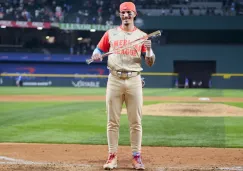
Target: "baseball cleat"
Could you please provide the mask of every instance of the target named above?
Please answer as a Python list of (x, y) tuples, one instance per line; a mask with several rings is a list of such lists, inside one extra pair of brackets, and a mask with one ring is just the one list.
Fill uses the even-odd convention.
[(115, 168), (117, 168), (117, 155), (114, 153), (110, 153), (108, 157), (108, 158), (107, 162), (103, 165), (103, 168), (106, 170), (111, 170)]
[(139, 170), (145, 170), (145, 167), (143, 163), (142, 164), (141, 155), (139, 154), (135, 154), (137, 155), (133, 155), (133, 157), (132, 164), (134, 169)]

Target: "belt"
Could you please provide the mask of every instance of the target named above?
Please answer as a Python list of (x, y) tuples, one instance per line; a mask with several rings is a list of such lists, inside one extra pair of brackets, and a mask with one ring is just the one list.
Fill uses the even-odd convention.
[(140, 72), (136, 71), (119, 71), (111, 70), (110, 73), (115, 76), (121, 79), (128, 79), (132, 77), (134, 77), (140, 74)]

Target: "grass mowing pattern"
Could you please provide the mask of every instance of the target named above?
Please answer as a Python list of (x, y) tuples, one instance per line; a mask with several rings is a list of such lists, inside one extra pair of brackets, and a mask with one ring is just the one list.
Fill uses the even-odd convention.
[(205, 89), (204, 91), (198, 92), (196, 96), (199, 97), (224, 97), (224, 90), (220, 89)]
[(0, 95), (70, 95), (74, 96), (77, 95), (105, 95), (105, 88), (76, 88), (58, 87), (20, 87), (22, 88), (16, 87), (0, 87)]
[(225, 136), (224, 123), (224, 118), (194, 117), (162, 117), (146, 116), (143, 121), (144, 129), (144, 139), (148, 139), (150, 142), (150, 144), (146, 144), (146, 140), (143, 144), (149, 145), (151, 144), (159, 146), (161, 144), (168, 146), (203, 146), (224, 147)]
[[(225, 117), (225, 125), (228, 125), (225, 128), (226, 135), (225, 140), (226, 138), (226, 144), (224, 145), (231, 147), (238, 147), (242, 148), (243, 146), (243, 125), (243, 117)], [(243, 103), (231, 102), (226, 103), (225, 101), (224, 105), (225, 104), (237, 107), (243, 108)], [(239, 141), (240, 140), (242, 141)]]
[(226, 132), (225, 141), (225, 146), (230, 147), (235, 147), (242, 148), (243, 146), (243, 127), (242, 125), (243, 121), (243, 117), (226, 117), (224, 118), (225, 122), (225, 134)]
[[(0, 142), (27, 142), (50, 143), (67, 143), (90, 144), (107, 144), (106, 135), (106, 123), (105, 102), (99, 102), (65, 103), (61, 102), (39, 103), (34, 102), (30, 103), (24, 102), (21, 103), (13, 102), (11, 103), (0, 103), (1, 112), (0, 115)], [(243, 130), (243, 117), (185, 117), (170, 117), (148, 116), (143, 116), (143, 145), (156, 146), (190, 146), (223, 147), (243, 147), (243, 138), (242, 134)], [(126, 115), (122, 115), (121, 117), (119, 145), (130, 145), (128, 121)]]
[[(45, 103), (40, 106), (40, 103), (21, 103), (22, 109), (13, 112), (12, 109), (16, 106), (20, 106), (19, 103), (8, 103), (12, 105), (5, 105), (4, 110), (0, 116), (0, 141), (30, 142), (58, 142), (60, 143), (67, 142), (70, 140), (68, 136), (74, 137), (70, 139), (81, 138), (76, 136), (81, 132), (83, 137), (86, 133), (88, 137), (90, 132), (99, 132), (96, 130), (100, 130), (99, 124), (99, 120), (105, 124), (105, 117), (101, 117), (100, 112), (105, 113), (105, 110), (101, 110), (103, 109), (105, 103), (101, 102), (96, 103), (94, 109), (92, 103), (64, 103), (54, 102), (49, 104)], [(27, 106), (26, 110), (24, 110), (24, 106)], [(10, 108), (5, 107), (9, 106)], [(92, 127), (88, 126), (91, 125)]]
[[(94, 95), (105, 96), (105, 93), (106, 89), (104, 88), (69, 88), (47, 87), (20, 87), (22, 88), (14, 87), (0, 87), (0, 95), (61, 95), (75, 95), (88, 95), (92, 96)], [(144, 96), (165, 96), (196, 97), (243, 97), (243, 90), (239, 90), (217, 89), (178, 89), (172, 88), (174, 89), (168, 88), (143, 88)]]
[(243, 97), (242, 94), (243, 96), (243, 89), (236, 89), (238, 90), (232, 89), (225, 89), (223, 92), (223, 96), (226, 97)]

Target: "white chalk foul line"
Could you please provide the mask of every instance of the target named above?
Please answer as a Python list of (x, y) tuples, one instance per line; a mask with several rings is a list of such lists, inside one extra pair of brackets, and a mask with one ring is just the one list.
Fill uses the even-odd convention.
[(72, 164), (58, 163), (52, 162), (54, 163), (50, 162), (36, 162), (30, 161), (19, 159), (9, 158), (11, 157), (0, 156), (0, 160), (6, 160), (4, 161), (0, 161), (0, 164), (18, 164), (33, 165), (54, 165), (69, 166), (73, 166), (88, 167), (94, 166), (95, 165), (81, 164)]
[(9, 158), (11, 157), (0, 156), (0, 159), (3, 160), (15, 162), (27, 162), (27, 161), (19, 159)]
[(20, 164), (25, 165), (45, 165), (56, 166), (71, 167), (69, 166), (73, 167), (71, 166), (75, 167), (73, 166), (78, 167), (93, 167), (95, 166), (96, 168), (96, 165), (80, 164), (72, 164), (58, 163), (52, 162), (54, 163), (46, 162), (19, 162), (8, 161), (4, 162), (0, 162), (0, 165), (22, 165)]
[[(33, 165), (51, 165), (67, 167), (70, 166), (88, 167), (96, 167), (96, 165), (82, 164), (70, 164), (64, 163), (46, 162), (38, 162), (28, 161), (20, 159), (10, 158), (11, 157), (0, 156), (0, 160), (6, 160), (4, 161), (0, 161), (0, 164), (16, 164)], [(243, 171), (243, 166), (224, 167), (200, 167), (196, 168), (192, 167), (180, 166), (182, 167), (158, 167), (157, 166), (156, 171), (164, 171), (173, 169), (176, 170), (186, 169), (193, 170), (193, 169), (200, 170), (218, 170), (235, 171)], [(98, 164), (97, 167), (99, 167)]]
[(234, 167), (220, 167), (219, 170), (225, 170), (230, 171), (228, 170), (233, 171), (243, 171), (243, 166), (236, 166)]

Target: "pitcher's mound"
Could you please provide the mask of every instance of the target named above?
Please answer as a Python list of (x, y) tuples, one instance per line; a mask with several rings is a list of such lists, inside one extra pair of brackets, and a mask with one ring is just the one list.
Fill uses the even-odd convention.
[[(230, 106), (225, 104), (207, 103), (159, 103), (161, 104), (156, 104), (143, 106), (143, 115), (147, 115), (166, 116), (209, 116), (213, 117), (218, 116), (243, 116), (243, 109), (238, 107)], [(127, 114), (127, 112), (126, 108), (122, 108), (122, 114)]]

